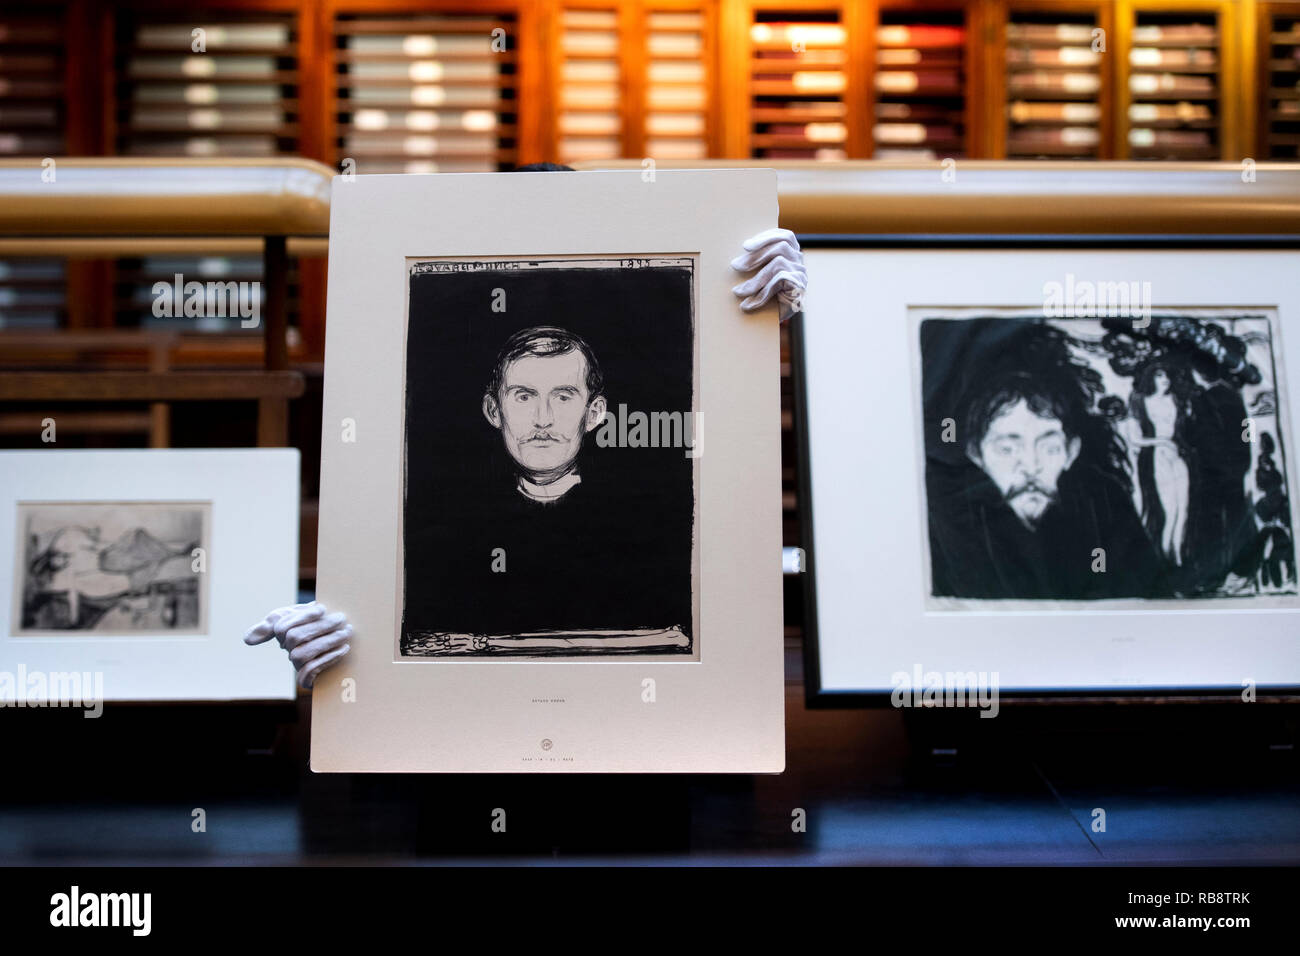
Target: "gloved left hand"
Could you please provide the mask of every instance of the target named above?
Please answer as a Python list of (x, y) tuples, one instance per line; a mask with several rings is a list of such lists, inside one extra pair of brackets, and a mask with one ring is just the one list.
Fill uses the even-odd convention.
[(349, 652), (353, 630), (345, 614), (331, 613), (319, 601), (275, 609), (268, 613), (263, 621), (248, 630), (244, 638), (245, 644), (256, 645), (275, 639), (286, 652), (298, 675), (298, 685), (304, 689), (310, 690), (320, 672), (331, 666)]

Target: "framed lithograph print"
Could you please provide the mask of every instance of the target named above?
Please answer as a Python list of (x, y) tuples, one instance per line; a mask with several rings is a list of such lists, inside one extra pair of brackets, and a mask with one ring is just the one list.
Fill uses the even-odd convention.
[(269, 608), (291, 603), (296, 592), (297, 560), (298, 451), (260, 448), (256, 450), (18, 451), (0, 453), (5, 480), (0, 505), (0, 541), (4, 541), (3, 639), (0, 643), (0, 667), (13, 686), (0, 685), (0, 698), (32, 704), (75, 675), (101, 700), (293, 700), (295, 684), (281, 662), (251, 660), (234, 638)]
[[(775, 312), (746, 316), (736, 305), (730, 261), (746, 237), (776, 224), (775, 177), (769, 170), (734, 171), (468, 174), (337, 179), (333, 196), (318, 592), (323, 603), (347, 613), (357, 636), (343, 665), (322, 676), (314, 692), (312, 767), (319, 771), (766, 772), (783, 768), (783, 674), (781, 657), (778, 339)], [(424, 210), (439, 211), (432, 230)]]
[(821, 704), (883, 698), (932, 674), (986, 675), (1003, 694), (1231, 693), (1300, 687), (1300, 621), (1294, 541), (1296, 375), (1300, 365), (1300, 252), (1282, 248), (1231, 248), (809, 250), (808, 322), (800, 331), (802, 416), (807, 445), (805, 532), (811, 535), (809, 694)]

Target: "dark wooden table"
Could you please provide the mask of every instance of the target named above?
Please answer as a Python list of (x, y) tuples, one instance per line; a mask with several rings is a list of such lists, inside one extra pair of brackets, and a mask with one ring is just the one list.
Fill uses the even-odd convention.
[[(1294, 713), (1256, 710), (1244, 721), (1200, 709), (1119, 718), (1120, 731), (1104, 719), (1005, 709), (999, 719), (953, 723), (935, 715), (894, 711), (808, 711), (797, 682), (787, 686), (788, 770), (777, 776), (314, 775), (306, 768), (311, 704), (254, 706), (110, 706), (99, 720), (84, 720), (78, 712), (1, 710), (9, 766), (24, 768), (0, 798), (0, 864), (25, 864), (537, 861), (842, 864), (1263, 864), (1300, 862), (1300, 773), (1285, 739), (1295, 731)], [(493, 810), (506, 811), (506, 833), (492, 832)], [(1097, 807), (1106, 810), (1106, 832), (1091, 829)], [(206, 813), (206, 833), (190, 829), (197, 808)], [(803, 810), (807, 832), (795, 832), (791, 821)]]

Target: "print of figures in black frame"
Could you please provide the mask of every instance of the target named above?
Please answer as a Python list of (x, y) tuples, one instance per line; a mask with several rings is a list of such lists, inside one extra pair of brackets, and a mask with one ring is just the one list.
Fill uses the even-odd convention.
[(199, 632), (206, 618), (204, 581), (210, 504), (201, 503), (145, 502), (111, 503), (20, 503), (17, 523), (22, 540), (18, 568), (21, 599), (17, 633), (94, 632), (104, 634)]
[[(403, 611), (397, 651), (402, 658), (589, 658), (595, 656), (692, 656), (698, 653), (693, 584), (695, 463), (690, 451), (695, 393), (694, 260), (687, 256), (642, 259), (430, 260), (411, 264), (406, 364), (405, 471), (403, 523)], [(627, 433), (627, 421), (639, 412), (673, 414), (688, 424), (678, 443), (645, 444), (610, 439)]]
[(930, 310), (923, 310), (919, 328), (931, 593), (934, 598), (1053, 600), (1249, 598), (1297, 594), (1294, 542), (1289, 503), (1274, 313), (1205, 309), (1157, 312), (1144, 322), (1126, 318), (1060, 319), (1025, 310)]

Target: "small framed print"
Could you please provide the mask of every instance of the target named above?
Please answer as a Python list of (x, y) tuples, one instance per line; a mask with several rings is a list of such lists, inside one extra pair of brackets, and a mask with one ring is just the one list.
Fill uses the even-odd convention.
[(776, 225), (775, 176), (770, 170), (532, 173), (362, 177), (336, 181), (333, 195), (318, 591), (322, 603), (347, 613), (356, 634), (345, 662), (322, 676), (314, 691), (312, 765), (316, 771), (773, 772), (784, 767), (780, 565), (779, 352), (775, 310), (746, 316), (737, 306), (730, 262), (746, 237)]
[(296, 592), (299, 458), (297, 450), (16, 451), (0, 453), (0, 467), (6, 477), (0, 502), (0, 540), (4, 540), (4, 633), (0, 645), (0, 698), (33, 706), (69, 675), (87, 678), (106, 701), (289, 700), (296, 694), (292, 674), (282, 660), (250, 654), (237, 637), (271, 608), (293, 603)]
[(162, 501), (80, 502), (18, 501), (12, 634), (16, 636), (97, 634), (158, 635), (206, 635), (209, 598), (206, 576), (196, 570), (211, 550), (211, 503)]
[(971, 675), (1009, 695), (1240, 694), (1244, 688), (1293, 692), (1300, 684), (1300, 614), (1291, 505), (1295, 492), (1296, 369), (1300, 368), (1300, 252), (1285, 248), (1164, 249), (1134, 241), (1126, 249), (942, 248), (809, 250), (809, 323), (798, 334), (800, 417), (806, 442), (805, 533), (809, 538), (809, 698), (821, 704), (885, 701), (931, 675)]

